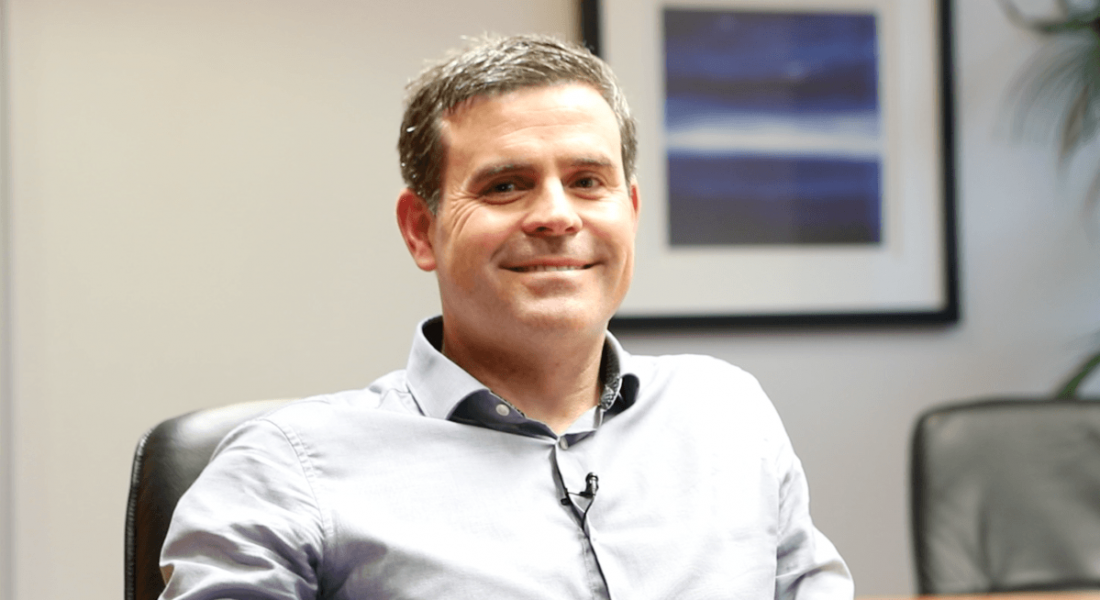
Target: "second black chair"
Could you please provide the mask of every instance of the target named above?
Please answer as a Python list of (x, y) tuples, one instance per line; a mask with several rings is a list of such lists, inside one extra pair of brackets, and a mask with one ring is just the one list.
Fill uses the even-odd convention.
[(914, 434), (912, 452), (912, 510), (918, 589), (921, 594), (953, 594), (1010, 591), (1100, 588), (1100, 402), (1081, 400), (988, 400), (935, 408), (920, 417)]

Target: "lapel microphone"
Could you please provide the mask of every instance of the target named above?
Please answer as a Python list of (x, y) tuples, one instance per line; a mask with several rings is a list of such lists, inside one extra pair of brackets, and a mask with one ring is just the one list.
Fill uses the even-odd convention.
[(574, 493), (566, 491), (566, 495), (561, 500), (562, 505), (570, 505), (569, 495), (574, 495), (582, 497), (592, 501), (598, 492), (599, 484), (598, 476), (594, 473), (590, 472), (586, 477), (586, 486), (584, 491), (578, 493)]
[(598, 475), (590, 472), (586, 477), (586, 489), (578, 495), (588, 499), (594, 499), (598, 491), (599, 485)]

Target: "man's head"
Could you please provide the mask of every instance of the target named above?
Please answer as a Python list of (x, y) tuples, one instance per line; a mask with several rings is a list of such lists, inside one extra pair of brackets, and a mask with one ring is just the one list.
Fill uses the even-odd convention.
[[(426, 149), (415, 159), (426, 163), (400, 195), (397, 204), (398, 223), (410, 252), (420, 269), (436, 273), (445, 325), (444, 338), (448, 355), (475, 346), (486, 352), (529, 348), (536, 337), (597, 345), (631, 283), (639, 201), (638, 188), (625, 161), (632, 160), (634, 142), (623, 143), (623, 127), (633, 136), (624, 100), (615, 93), (611, 104), (604, 90), (590, 82), (587, 73), (605, 83), (610, 81), (607, 66), (586, 51), (543, 38), (513, 38), (486, 42), (483, 49), (470, 52), (439, 67), (441, 83), (422, 86), (412, 102), (424, 104), (426, 137), (439, 148), (435, 159)], [(428, 177), (431, 191), (419, 193), (413, 185)], [(461, 100), (443, 102), (436, 87)], [(406, 125), (403, 134), (416, 136), (419, 125)], [(547, 57), (552, 66), (541, 65), (534, 56)], [(582, 73), (583, 79), (561, 75), (565, 71)], [(468, 69), (484, 72), (471, 80)], [(489, 67), (488, 63), (504, 63), (508, 68)]]
[(626, 181), (633, 180), (636, 149), (635, 125), (624, 96), (608, 65), (584, 48), (546, 36), (526, 35), (509, 37), (487, 37), (478, 40), (464, 51), (426, 69), (408, 85), (408, 95), (398, 143), (402, 174), (406, 185), (425, 201), (433, 213), (438, 211), (442, 176), (446, 161), (447, 144), (443, 132), (443, 122), (449, 114), (475, 98), (498, 95), (522, 89), (572, 83), (588, 85), (598, 92), (614, 112), (621, 140), (621, 157)]

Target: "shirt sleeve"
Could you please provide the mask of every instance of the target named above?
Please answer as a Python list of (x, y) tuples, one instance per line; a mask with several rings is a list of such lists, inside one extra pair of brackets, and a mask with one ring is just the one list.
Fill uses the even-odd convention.
[(774, 598), (784, 600), (851, 600), (854, 596), (854, 584), (849, 570), (833, 544), (814, 526), (810, 517), (808, 485), (800, 462), (787, 442), (779, 459), (780, 484), (776, 587)]
[(316, 598), (318, 591), (318, 571), (321, 563), (325, 528), (311, 482), (315, 477), (298, 440), (269, 421), (257, 420), (236, 429), (221, 444), (207, 467), (180, 501), (174, 513), (161, 556), (161, 571), (167, 585), (161, 600), (209, 600), (228, 597), (240, 600)]

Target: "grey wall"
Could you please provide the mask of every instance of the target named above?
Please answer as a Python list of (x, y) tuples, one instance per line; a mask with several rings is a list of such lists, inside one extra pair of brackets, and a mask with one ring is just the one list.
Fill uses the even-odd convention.
[[(122, 587), (122, 523), (131, 452), (139, 434), (159, 420), (189, 410), (247, 399), (295, 396), (365, 385), (378, 374), (403, 365), (414, 322), (436, 309), (434, 282), (408, 259), (394, 226), (393, 207), (400, 184), (393, 151), (403, 82), (428, 58), (483, 30), (557, 32), (576, 37), (573, 0), (502, 3), (495, 0), (297, 1), (8, 0), (3, 6), (8, 75), (10, 163), (7, 170), (11, 269), (6, 282), (11, 317), (3, 334), (14, 359), (0, 447), (10, 465), (10, 535), (1, 540), (13, 560), (0, 588), (12, 587), (12, 600), (119, 597)], [(1044, 393), (1077, 360), (1100, 325), (1100, 257), (1100, 227), (1085, 227), (1079, 198), (1100, 156), (1094, 149), (1060, 180), (1047, 146), (1010, 144), (998, 131), (998, 112), (1006, 83), (1035, 48), (1034, 40), (1006, 25), (992, 0), (964, 0), (956, 9), (960, 232), (964, 319), (949, 329), (624, 335), (626, 347), (638, 353), (703, 352), (719, 356), (755, 372), (773, 396), (810, 474), (816, 519), (850, 561), (860, 594), (903, 594), (911, 587), (906, 501), (906, 444), (917, 412), (938, 401), (991, 394)]]

